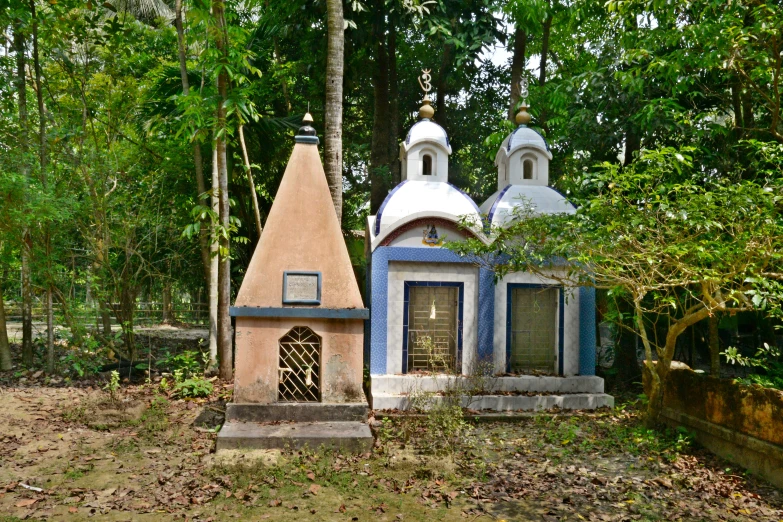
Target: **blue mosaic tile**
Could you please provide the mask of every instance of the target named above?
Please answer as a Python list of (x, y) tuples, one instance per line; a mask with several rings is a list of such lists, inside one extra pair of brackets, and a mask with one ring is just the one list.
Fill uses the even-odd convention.
[(596, 305), (595, 288), (589, 287), (579, 287), (579, 302), (580, 306), (579, 315), (579, 323), (580, 331), (579, 335), (580, 343), (579, 370), (580, 375), (595, 375), (596, 359)]
[[(379, 247), (371, 254), (370, 297), (370, 306), (371, 316), (370, 325), (369, 362), (371, 374), (385, 374), (387, 370), (388, 266), (389, 261), (401, 261), (443, 263), (470, 263), (469, 259), (462, 258), (449, 250), (438, 248), (429, 249), (408, 247)], [(479, 296), (478, 323), (478, 349), (479, 357), (492, 357), (492, 351), (494, 320), (494, 277), (490, 270), (480, 269), (478, 289)]]

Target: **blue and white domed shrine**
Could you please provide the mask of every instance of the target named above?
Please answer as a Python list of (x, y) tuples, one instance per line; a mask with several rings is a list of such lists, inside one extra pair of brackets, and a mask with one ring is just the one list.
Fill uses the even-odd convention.
[[(552, 155), (545, 138), (523, 123), (506, 137), (496, 155), (495, 164), (498, 170), (498, 190), (481, 205), (480, 209), (491, 227), (501, 227), (524, 215), (535, 214), (574, 213), (575, 209), (560, 193), (548, 186), (548, 168)], [(529, 120), (524, 115), (520, 119)]]
[(367, 293), (371, 311), (365, 350), (365, 365), (370, 368), (370, 397), (374, 409), (408, 408), (411, 391), (438, 392), (447, 384), (442, 375), (496, 374), (496, 387), (470, 406), (475, 409), (512, 410), (550, 408), (592, 408), (613, 404), (613, 399), (603, 393), (603, 380), (595, 375), (596, 334), (594, 288), (565, 288), (553, 273), (551, 277), (524, 272), (510, 273), (497, 282), (493, 271), (444, 247), (449, 242), (473, 238), (491, 245), (494, 229), (530, 213), (572, 213), (576, 210), (561, 194), (548, 186), (548, 169), (552, 155), (545, 138), (527, 125), (531, 119), (524, 106), (516, 121), (520, 124), (504, 141), (496, 156), (498, 190), (479, 208), (471, 198), (448, 182), (451, 148), (446, 130), (432, 120), (434, 113), (427, 95), (429, 75), (427, 71), (419, 81), (426, 92), (418, 123), (414, 123), (400, 147), (401, 181), (387, 196), (375, 215), (368, 218), (366, 231)]

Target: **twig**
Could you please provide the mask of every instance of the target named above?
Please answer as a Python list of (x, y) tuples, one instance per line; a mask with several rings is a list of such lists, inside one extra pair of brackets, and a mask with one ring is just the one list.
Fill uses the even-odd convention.
[(18, 485), (26, 489), (37, 492), (42, 492), (45, 491), (41, 488), (28, 485), (23, 483), (19, 483)]

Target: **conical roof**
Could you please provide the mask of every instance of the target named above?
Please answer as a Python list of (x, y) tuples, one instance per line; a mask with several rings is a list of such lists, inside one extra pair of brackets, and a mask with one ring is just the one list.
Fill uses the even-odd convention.
[[(336, 214), (317, 146), (318, 140), (315, 136), (297, 136), (296, 143), (276, 195), (265, 226), (237, 296), (235, 307), (283, 307), (283, 277), (285, 271), (312, 271), (321, 273), (321, 301), (317, 308), (364, 308), (347, 249)], [(303, 305), (284, 305), (288, 307)]]

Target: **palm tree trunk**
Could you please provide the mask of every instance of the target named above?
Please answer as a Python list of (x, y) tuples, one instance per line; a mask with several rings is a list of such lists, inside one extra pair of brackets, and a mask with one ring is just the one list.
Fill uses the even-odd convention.
[(344, 60), (344, 25), (342, 0), (327, 0), (327, 53), (326, 76), (325, 132), (325, 145), (324, 149), (325, 171), (338, 220), (341, 221), (342, 213), (342, 112), (343, 90)]

